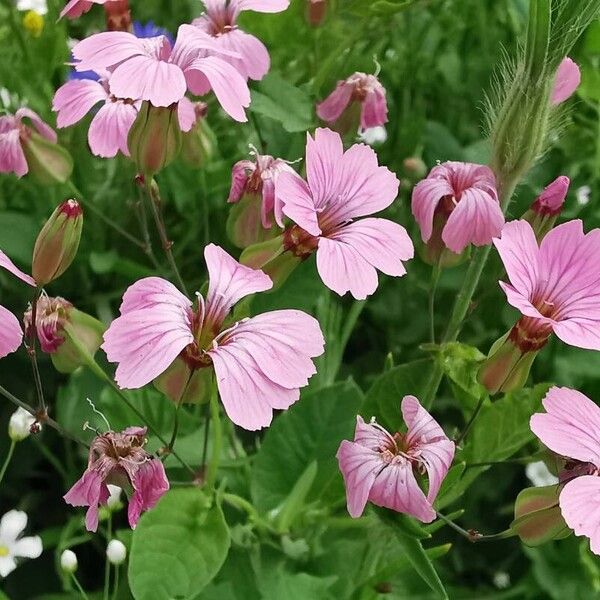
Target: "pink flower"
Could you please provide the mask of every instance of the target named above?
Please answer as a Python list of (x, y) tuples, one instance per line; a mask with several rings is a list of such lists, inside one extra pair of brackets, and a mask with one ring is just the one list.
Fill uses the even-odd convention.
[[(44, 292), (38, 300), (36, 314), (36, 334), (43, 352), (48, 353), (55, 353), (65, 340), (62, 331), (64, 325), (68, 319), (67, 314), (69, 310), (73, 308), (72, 304), (63, 298), (59, 297), (50, 298)], [(28, 335), (32, 324), (32, 307), (30, 305), (24, 316), (25, 331)]]
[(285, 160), (266, 155), (261, 155), (254, 151), (254, 161), (250, 160), (237, 161), (232, 169), (232, 179), (228, 202), (237, 203), (246, 194), (262, 195), (261, 219), (262, 225), (266, 230), (272, 226), (271, 218), (274, 216), (276, 223), (283, 228), (283, 217), (281, 204), (275, 196), (275, 183), (280, 173), (285, 172), (294, 173), (293, 169)]
[(93, 35), (75, 45), (72, 52), (77, 62), (75, 66), (77, 71), (91, 71), (102, 72), (108, 69), (111, 73), (107, 89), (115, 98), (145, 100), (157, 107), (167, 107), (182, 100), (188, 90), (195, 95), (204, 95), (212, 89), (224, 110), (237, 121), (247, 121), (244, 108), (250, 105), (250, 94), (243, 76), (230, 64), (220, 57), (211, 54), (231, 55), (220, 48), (215, 41), (195, 27), (184, 24), (179, 27), (176, 43), (172, 48), (167, 36), (140, 39), (127, 32), (105, 32)]
[(167, 281), (156, 277), (145, 278), (135, 283), (126, 291), (120, 308), (121, 316), (114, 320), (105, 334), (103, 347), (110, 361), (118, 363), (115, 380), (121, 388), (139, 388), (161, 375), (178, 359), (184, 361), (192, 373), (214, 368), (217, 385), (225, 410), (233, 422), (247, 429), (254, 430), (270, 425), (273, 409), (286, 409), (299, 399), (299, 390), (316, 371), (311, 359), (323, 353), (324, 341), (318, 322), (312, 317), (298, 310), (276, 310), (234, 323), (226, 321), (234, 305), (245, 296), (270, 289), (273, 282), (264, 273), (241, 265), (220, 248), (210, 243), (204, 250), (209, 274), (209, 283), (206, 301), (198, 294), (196, 311), (192, 309), (192, 302)]
[(375, 75), (370, 75), (360, 72), (356, 72), (345, 80), (339, 81), (333, 92), (323, 101), (317, 105), (317, 115), (324, 121), (331, 123), (336, 122), (351, 103), (355, 102), (360, 104), (361, 109), (360, 122), (360, 129), (363, 130), (384, 125), (387, 121), (387, 108), (385, 88), (380, 83)]
[(128, 513), (128, 520), (131, 527), (135, 528), (142, 512), (153, 508), (169, 487), (164, 468), (160, 460), (154, 458), (144, 450), (146, 428), (130, 427), (119, 433), (110, 431), (100, 435), (94, 439), (90, 448), (87, 468), (82, 476), (64, 496), (64, 501), (73, 506), (89, 506), (85, 519), (87, 531), (97, 531), (99, 506), (106, 505), (110, 495), (107, 484), (117, 485), (122, 488), (133, 488), (133, 493), (129, 500)]
[(59, 18), (66, 17), (70, 19), (74, 19), (79, 17), (90, 10), (94, 4), (98, 4), (103, 5), (112, 0), (69, 0), (61, 12)]
[(559, 496), (559, 504), (562, 515), (568, 526), (574, 530), (575, 535), (589, 537), (591, 544), (591, 551), (600, 556), (600, 408), (585, 395), (573, 389), (552, 387), (542, 402), (547, 413), (535, 413), (530, 420), (531, 430), (550, 450), (568, 459), (563, 470), (559, 475), (560, 485), (563, 486)]
[(565, 101), (575, 92), (579, 85), (581, 80), (581, 74), (578, 66), (570, 57), (565, 57), (558, 67), (551, 96), (551, 104), (555, 106)]
[(559, 176), (554, 181), (544, 188), (542, 192), (533, 203), (531, 208), (536, 214), (541, 215), (555, 216), (560, 213), (570, 185), (570, 179), (565, 176)]
[(24, 151), (24, 146), (32, 135), (32, 129), (24, 123), (22, 119), (30, 119), (35, 129), (39, 135), (53, 143), (57, 141), (56, 133), (33, 111), (27, 108), (19, 108), (14, 116), (10, 115), (0, 116), (0, 173), (15, 173), (19, 178), (28, 173), (29, 169)]
[(316, 129), (314, 140), (307, 135), (306, 155), (307, 183), (296, 174), (281, 172), (276, 183), (276, 197), (283, 205), (282, 212), (299, 226), (286, 231), (286, 248), (303, 257), (316, 248), (318, 271), (325, 285), (340, 295), (349, 291), (356, 299), (364, 299), (375, 291), (378, 284), (377, 269), (391, 276), (403, 276), (406, 272), (403, 262), (413, 258), (414, 248), (406, 230), (394, 221), (378, 218), (354, 219), (380, 211), (389, 206), (397, 196), (399, 181), (386, 167), (378, 166), (376, 152), (362, 144), (356, 144), (344, 153), (340, 135), (328, 129)]
[(460, 254), (470, 243), (479, 246), (491, 244), (492, 238), (499, 235), (504, 223), (504, 216), (498, 201), (495, 177), (490, 168), (482, 165), (450, 161), (441, 164), (433, 168), (427, 177), (415, 186), (412, 196), (412, 212), (420, 228), (423, 241), (427, 244), (434, 233), (434, 222), (439, 222), (442, 228), (441, 238), (446, 247), (456, 254)]
[[(88, 133), (88, 142), (93, 154), (106, 158), (113, 158), (119, 151), (129, 157), (128, 134), (137, 116), (141, 103), (140, 99), (118, 98), (110, 93), (110, 73), (107, 70), (99, 81), (88, 79), (75, 79), (67, 82), (56, 91), (52, 108), (57, 113), (57, 128), (65, 128), (78, 122), (98, 104), (103, 103), (91, 121)], [(181, 131), (188, 132), (196, 122), (193, 104), (185, 97), (178, 102), (178, 118)]]
[[(444, 433), (440, 426), (422, 406), (414, 396), (404, 396), (401, 405), (402, 415), (408, 429), (406, 433), (391, 434), (372, 420), (368, 424), (358, 415), (353, 443), (344, 439), (341, 443), (337, 455), (339, 466), (345, 481), (348, 511), (354, 519), (361, 516), (368, 501), (380, 506), (410, 515), (424, 522), (432, 522), (436, 517), (433, 504), (454, 457), (455, 445)], [(427, 495), (421, 490), (416, 475), (426, 473), (428, 477)]]
[[(0, 305), (0, 358), (3, 358), (9, 354), (16, 351), (21, 344), (23, 338), (23, 334), (20, 323), (16, 316), (6, 308)], [(19, 270), (6, 254), (0, 250), (0, 267), (5, 269), (22, 281), (31, 286), (35, 286), (36, 284), (32, 277)]]
[(238, 56), (230, 56), (227, 60), (246, 78), (257, 80), (263, 79), (270, 67), (270, 58), (267, 50), (263, 43), (256, 37), (238, 28), (237, 21), (239, 14), (245, 10), (250, 10), (267, 13), (274, 13), (286, 10), (289, 5), (289, 0), (203, 0), (207, 11), (191, 23), (213, 38), (220, 49), (233, 52)]
[(528, 222), (521, 220), (507, 223), (503, 228), (501, 238), (493, 240), (504, 264), (510, 283), (499, 282), (510, 304), (522, 312), (523, 316), (511, 331), (511, 339), (523, 351), (536, 350), (545, 344), (552, 331), (565, 343), (582, 348), (600, 350), (600, 264), (597, 259), (600, 252), (600, 228), (584, 234), (582, 220), (569, 221), (556, 227), (547, 233), (538, 247), (533, 229)]

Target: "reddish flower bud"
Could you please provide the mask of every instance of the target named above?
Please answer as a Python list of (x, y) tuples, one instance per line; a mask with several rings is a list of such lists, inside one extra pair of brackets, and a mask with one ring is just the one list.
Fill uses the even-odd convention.
[(324, 20), (326, 16), (327, 8), (327, 0), (307, 0), (308, 8), (308, 21), (311, 26), (316, 27), (320, 26)]
[(71, 264), (77, 252), (81, 236), (83, 221), (83, 211), (77, 200), (69, 199), (59, 205), (47, 221), (38, 235), (34, 248), (32, 264), (32, 274), (37, 283), (42, 286), (54, 280), (64, 273)]
[(569, 188), (570, 182), (569, 178), (565, 176), (559, 176), (542, 191), (522, 218), (530, 223), (535, 233), (538, 242), (551, 230), (554, 225), (557, 218), (561, 211)]
[(178, 110), (177, 103), (167, 107), (155, 107), (145, 100), (136, 119), (132, 126), (128, 136), (128, 147), (132, 159), (141, 173), (147, 177), (151, 177), (172, 162), (178, 156), (182, 143), (182, 136), (178, 118)]
[(117, 31), (132, 32), (132, 27), (131, 12), (128, 4), (128, 0), (111, 0), (104, 3), (104, 7), (106, 19), (106, 25), (107, 31)]

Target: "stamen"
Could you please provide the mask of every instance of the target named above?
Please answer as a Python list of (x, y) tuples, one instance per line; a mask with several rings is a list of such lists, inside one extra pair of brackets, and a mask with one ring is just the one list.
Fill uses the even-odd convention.
[(381, 71), (381, 66), (377, 59), (377, 55), (373, 55), (373, 60), (375, 64), (376, 68), (374, 75), (374, 77), (377, 77)]
[[(87, 401), (92, 409), (94, 413), (98, 414), (104, 421), (108, 428), (108, 431), (112, 431), (110, 424), (104, 414), (96, 408), (94, 404), (90, 398), (86, 398)], [(88, 428), (92, 429), (91, 427)], [(94, 431), (96, 431), (95, 428)], [(84, 429), (85, 431), (85, 426)]]

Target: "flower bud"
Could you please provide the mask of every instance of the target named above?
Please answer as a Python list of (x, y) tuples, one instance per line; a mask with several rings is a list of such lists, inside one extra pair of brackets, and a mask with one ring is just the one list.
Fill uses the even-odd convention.
[(58, 206), (43, 227), (37, 237), (33, 253), (32, 268), (32, 274), (38, 285), (43, 286), (61, 276), (71, 264), (77, 252), (81, 236), (83, 221), (83, 211), (77, 200), (69, 199)]
[(36, 38), (40, 37), (44, 27), (44, 17), (40, 14), (34, 10), (28, 10), (24, 16), (22, 21), (24, 29), (28, 31), (31, 36)]
[[(70, 373), (86, 363), (86, 357), (82, 356), (82, 351), (93, 356), (101, 344), (105, 327), (101, 322), (83, 312), (76, 309), (71, 303), (60, 297), (48, 297), (43, 293), (38, 300), (36, 314), (36, 334), (43, 352), (50, 354), (54, 366), (60, 373)], [(32, 325), (33, 312), (30, 306), (24, 316), (24, 322), (26, 335), (30, 335), (30, 329)]]
[(521, 218), (527, 221), (531, 224), (539, 244), (543, 238), (553, 227), (557, 218), (561, 211), (569, 188), (570, 182), (569, 178), (565, 176), (560, 176), (548, 185), (536, 199), (529, 209)]
[(203, 167), (212, 157), (216, 143), (216, 138), (206, 119), (206, 104), (202, 102), (197, 102), (194, 107), (196, 115), (196, 122), (190, 131), (182, 133), (182, 147), (181, 151), (183, 160), (191, 166), (196, 167)]
[(423, 158), (413, 156), (411, 157), (407, 157), (403, 162), (403, 166), (405, 171), (410, 178), (415, 181), (418, 181), (425, 177), (427, 173), (427, 166), (422, 159)]
[(153, 382), (156, 388), (164, 394), (174, 403), (199, 404), (208, 402), (212, 384), (212, 370), (207, 368), (198, 368), (190, 361), (186, 361), (185, 352), (179, 357), (158, 377)]
[(21, 138), (21, 145), (26, 158), (29, 171), (40, 183), (46, 185), (66, 182), (69, 178), (73, 169), (73, 161), (71, 156), (68, 151), (58, 144), (45, 138), (29, 129), (22, 133)]
[(31, 433), (31, 427), (36, 421), (35, 417), (23, 408), (19, 407), (10, 417), (8, 431), (10, 439), (15, 442), (20, 442), (27, 438)]
[(320, 26), (324, 20), (326, 16), (327, 8), (327, 0), (307, 0), (308, 7), (307, 8), (308, 16), (307, 14), (308, 21), (311, 26), (316, 27)]
[(78, 567), (78, 562), (76, 554), (71, 550), (67, 549), (62, 552), (60, 559), (61, 568), (65, 573), (70, 574), (75, 573)]
[(570, 535), (571, 531), (566, 524), (560, 510), (559, 501), (560, 486), (556, 485), (551, 486), (527, 488), (519, 493), (515, 503), (515, 518), (510, 527), (527, 546), (536, 546), (554, 539), (559, 539)]
[(144, 101), (137, 117), (130, 130), (128, 138), (128, 146), (131, 157), (139, 170), (146, 177), (151, 177), (172, 162), (178, 156), (182, 143), (182, 135), (178, 119), (177, 104), (166, 107), (155, 107), (148, 102)]
[(130, 9), (128, 4), (128, 0), (113, 0), (103, 3), (106, 17), (106, 31), (115, 31), (132, 32), (132, 22)]
[(111, 539), (107, 545), (106, 554), (109, 562), (114, 565), (121, 565), (125, 560), (127, 555), (127, 551), (125, 545), (120, 541), (116, 539)]

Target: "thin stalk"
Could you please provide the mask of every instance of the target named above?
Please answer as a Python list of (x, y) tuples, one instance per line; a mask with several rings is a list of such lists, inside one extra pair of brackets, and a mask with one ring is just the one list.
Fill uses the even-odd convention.
[(252, 111), (248, 111), (247, 115), (248, 114), (253, 127), (256, 133), (258, 140), (260, 148), (260, 153), (265, 153), (267, 147), (259, 126), (258, 121), (256, 117)]
[(143, 192), (138, 188), (139, 199), (135, 206), (139, 221), (141, 225), (143, 240), (145, 247), (145, 252), (156, 269), (162, 271), (162, 269), (154, 253), (148, 225), (148, 219), (145, 205)]
[(441, 270), (440, 264), (435, 264), (432, 270), (430, 283), (428, 300), (429, 308), (430, 337), (431, 342), (435, 345), (435, 298)]
[(220, 420), (220, 416), (218, 400), (218, 394), (216, 384), (213, 384), (213, 389), (210, 398), (210, 408), (211, 420), (213, 423), (213, 440), (211, 458), (207, 469), (206, 484), (210, 488), (215, 486), (221, 455), (222, 441), (222, 425)]
[(482, 395), (478, 402), (474, 411), (469, 420), (466, 424), (462, 432), (455, 441), (455, 445), (458, 447), (461, 443), (467, 434), (479, 414), (485, 400), (486, 396)]
[(471, 542), (493, 541), (510, 538), (518, 535), (510, 529), (505, 530), (496, 534), (487, 535), (483, 535), (474, 530), (466, 530), (444, 515), (437, 511), (437, 516), (446, 523), (446, 524)]
[(208, 443), (208, 439), (210, 427), (210, 407), (207, 403), (205, 413), (204, 435), (203, 446), (202, 459), (200, 464), (202, 469), (206, 463)]
[(174, 275), (182, 292), (189, 296), (185, 283), (180, 273), (173, 255), (172, 248), (173, 243), (169, 240), (161, 210), (162, 202), (158, 185), (154, 179), (148, 179), (145, 184), (145, 189), (147, 196), (164, 252)]
[(119, 585), (119, 565), (115, 565), (114, 576), (114, 584), (113, 591), (111, 596), (111, 600), (115, 600), (117, 597)]
[(259, 528), (263, 529), (277, 535), (278, 531), (262, 518), (254, 506), (247, 500), (235, 494), (229, 493), (223, 493), (221, 496), (223, 500), (235, 508), (245, 511), (247, 513), (249, 520)]
[(46, 424), (56, 430), (60, 435), (86, 447), (89, 448), (89, 445), (85, 442), (67, 431), (55, 421), (46, 414), (42, 416), (31, 406), (18, 398), (8, 391), (4, 387), (0, 386), (0, 394), (15, 405), (24, 409), (37, 419), (41, 424)]
[(7, 456), (0, 470), (0, 484), (2, 481), (13, 456), (16, 445), (16, 441), (12, 439)]
[(71, 576), (72, 580), (75, 585), (81, 596), (84, 600), (89, 600), (88, 596), (82, 587), (80, 583), (74, 573), (72, 573)]
[[(103, 591), (103, 600), (108, 600), (109, 596), (110, 580), (110, 562), (107, 554), (105, 557), (104, 584)], [(109, 514), (107, 525), (107, 544), (111, 542), (112, 536), (112, 514)]]
[(45, 413), (47, 412), (39, 368), (37, 361), (37, 354), (36, 350), (37, 342), (37, 318), (38, 300), (42, 291), (41, 287), (36, 287), (32, 301), (32, 312), (27, 351), (29, 355), (32, 367), (38, 402), (38, 412)]
[(176, 406), (174, 416), (174, 424), (173, 429), (169, 443), (167, 447), (168, 453), (172, 453), (177, 436), (179, 427), (179, 412), (181, 405), (181, 401), (179, 401)]

